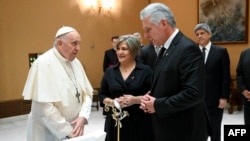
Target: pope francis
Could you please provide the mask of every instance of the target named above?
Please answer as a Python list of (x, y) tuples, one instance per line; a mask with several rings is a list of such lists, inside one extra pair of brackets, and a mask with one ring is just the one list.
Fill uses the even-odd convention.
[(84, 131), (84, 125), (88, 124), (88, 119), (91, 111), (92, 97), (93, 89), (80, 62), (76, 57), (77, 54), (80, 49), (80, 45), (81, 39), (79, 34), (73, 27), (64, 26), (58, 30), (55, 37), (54, 46), (46, 52), (40, 56), (38, 58), (31, 66), (23, 92), (24, 99), (28, 100), (32, 100), (32, 104), (31, 111), (28, 118), (27, 135), (27, 141), (58, 141), (83, 135)]

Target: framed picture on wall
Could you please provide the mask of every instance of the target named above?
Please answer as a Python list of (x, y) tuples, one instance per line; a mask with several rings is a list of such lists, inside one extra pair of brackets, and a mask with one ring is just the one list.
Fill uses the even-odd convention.
[(211, 40), (215, 43), (221, 44), (226, 43), (248, 43), (248, 20), (249, 0), (198, 0), (198, 23), (207, 23), (210, 27), (213, 34)]

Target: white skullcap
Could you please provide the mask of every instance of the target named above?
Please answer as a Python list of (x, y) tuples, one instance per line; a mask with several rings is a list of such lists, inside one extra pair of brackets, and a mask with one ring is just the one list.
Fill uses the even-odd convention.
[(57, 32), (55, 38), (56, 38), (64, 34), (74, 31), (77, 31), (73, 28), (68, 26), (64, 26), (60, 28)]

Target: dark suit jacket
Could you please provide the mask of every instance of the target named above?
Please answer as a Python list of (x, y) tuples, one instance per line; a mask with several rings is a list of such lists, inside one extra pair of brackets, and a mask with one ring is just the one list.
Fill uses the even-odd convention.
[[(250, 66), (249, 68), (250, 64), (250, 50), (249, 48), (243, 51), (242, 52), (240, 56), (240, 57), (236, 71), (237, 73), (237, 78), (238, 88), (240, 91), (241, 94), (244, 90), (250, 90)], [(247, 102), (247, 100), (243, 95), (244, 99), (244, 102)]]
[(207, 129), (206, 124), (207, 122), (205, 114), (204, 97), (204, 67), (203, 58), (201, 52), (196, 44), (192, 41), (179, 32), (175, 37), (172, 42), (170, 46), (159, 64), (157, 63), (154, 69), (153, 81), (152, 88), (152, 94), (156, 99), (154, 105), (156, 111), (153, 115), (153, 124), (156, 137), (156, 141), (207, 141)]
[(157, 56), (156, 52), (155, 51), (154, 45), (151, 43), (150, 43), (146, 45), (142, 48), (141, 47), (141, 51), (139, 57), (139, 61), (143, 63), (144, 64), (149, 65), (151, 69), (153, 69)]
[(218, 47), (220, 46), (211, 45), (210, 51), (209, 51), (205, 66), (206, 78), (206, 92), (205, 97), (206, 105), (209, 106), (214, 106), (218, 107), (220, 98), (227, 99), (229, 98), (230, 90), (230, 61), (228, 53), (226, 48)]
[(106, 50), (104, 55), (103, 68), (103, 72), (105, 72), (107, 68), (114, 65), (118, 63), (118, 59), (116, 53), (116, 51), (112, 48), (107, 50)]

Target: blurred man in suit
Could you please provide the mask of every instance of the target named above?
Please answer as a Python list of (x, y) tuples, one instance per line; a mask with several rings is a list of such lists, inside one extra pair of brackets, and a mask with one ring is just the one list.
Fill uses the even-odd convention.
[(157, 57), (157, 53), (159, 49), (159, 47), (154, 46), (151, 42), (150, 43), (146, 45), (142, 48), (141, 47), (141, 51), (139, 57), (139, 61), (143, 63), (144, 64), (149, 65), (152, 70), (153, 68)]
[(197, 45), (193, 41), (182, 34), (176, 26), (175, 19), (171, 10), (165, 5), (161, 3), (152, 3), (145, 8), (140, 12), (140, 16), (142, 23), (143, 30), (145, 31), (145, 37), (151, 41), (154, 45), (162, 47), (161, 49), (154, 67), (151, 91), (144, 95), (141, 101), (141, 109), (148, 113), (152, 113), (153, 123), (153, 129), (155, 136), (154, 141), (207, 141), (207, 123), (204, 104), (204, 64), (202, 55)]
[(204, 56), (205, 69), (206, 79), (206, 86), (205, 101), (212, 128), (211, 141), (220, 141), (221, 139), (221, 125), (223, 114), (223, 109), (226, 107), (230, 92), (230, 63), (229, 56), (227, 50), (227, 49), (211, 44), (213, 43), (209, 40), (212, 36), (212, 34), (210, 28), (207, 24), (203, 23), (202, 23), (195, 25), (194, 31), (197, 38), (197, 41), (199, 45), (199, 47)]
[(105, 72), (108, 67), (109, 69), (109, 67), (114, 65), (118, 63), (118, 59), (116, 53), (116, 46), (119, 36), (112, 36), (111, 40), (112, 48), (105, 51), (103, 65), (103, 72)]
[(143, 46), (144, 48), (143, 41), (143, 40), (140, 32), (136, 32), (132, 34), (137, 37), (140, 42), (141, 49)]
[(244, 49), (241, 53), (237, 68), (236, 70), (237, 74), (237, 81), (239, 90), (243, 97), (244, 107), (244, 119), (245, 125), (249, 125), (250, 127), (250, 74), (249, 76), (250, 72), (250, 48)]

